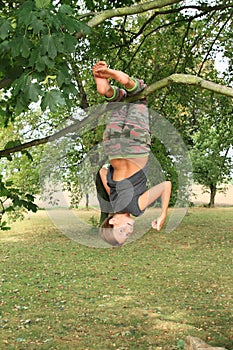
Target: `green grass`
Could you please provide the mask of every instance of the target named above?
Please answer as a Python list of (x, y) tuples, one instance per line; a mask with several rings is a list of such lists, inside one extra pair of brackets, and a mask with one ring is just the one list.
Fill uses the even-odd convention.
[(0, 349), (74, 349), (87, 350), (97, 349), (104, 350), (119, 349), (162, 350), (182, 349), (182, 345), (187, 335), (196, 336), (214, 346), (233, 349), (232, 326), (232, 253), (233, 231), (233, 208), (219, 208), (215, 209), (193, 208), (183, 220), (182, 224), (172, 233), (150, 231), (143, 237), (135, 242), (119, 248), (109, 249), (99, 249), (82, 246), (59, 233), (42, 211), (21, 222), (15, 223), (11, 231), (0, 233), (1, 249), (1, 279), (2, 285)]

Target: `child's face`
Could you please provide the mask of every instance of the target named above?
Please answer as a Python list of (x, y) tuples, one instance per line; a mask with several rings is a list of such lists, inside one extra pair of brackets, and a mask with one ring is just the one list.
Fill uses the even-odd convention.
[(113, 233), (116, 240), (122, 245), (133, 232), (134, 224), (134, 220), (129, 216), (130, 217), (120, 216), (118, 215), (117, 219), (113, 224)]

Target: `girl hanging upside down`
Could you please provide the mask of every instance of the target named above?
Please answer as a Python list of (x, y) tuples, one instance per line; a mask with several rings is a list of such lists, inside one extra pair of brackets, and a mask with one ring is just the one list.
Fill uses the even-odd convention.
[[(108, 102), (115, 102), (114, 107), (119, 102), (119, 108), (113, 108), (110, 119), (103, 136), (104, 149), (109, 158), (110, 164), (108, 168), (104, 167), (99, 170), (99, 177), (109, 198), (111, 206), (111, 210), (107, 218), (102, 224), (100, 230), (101, 237), (111, 245), (122, 245), (133, 232), (134, 220), (132, 216), (137, 217), (143, 214), (146, 208), (161, 196), (162, 207), (160, 216), (152, 222), (152, 227), (157, 230), (161, 229), (165, 220), (169, 203), (171, 191), (171, 181), (166, 181), (154, 186), (147, 190), (146, 188), (148, 165), (148, 159), (150, 147), (149, 117), (146, 99), (141, 99), (133, 103), (121, 103), (126, 97), (136, 95), (142, 91), (146, 86), (142, 80), (137, 79), (130, 77), (124, 72), (108, 68), (104, 61), (99, 61), (94, 65), (92, 69), (97, 88), (98, 93), (104, 96)], [(124, 89), (110, 84), (109, 79), (112, 79), (123, 85)]]

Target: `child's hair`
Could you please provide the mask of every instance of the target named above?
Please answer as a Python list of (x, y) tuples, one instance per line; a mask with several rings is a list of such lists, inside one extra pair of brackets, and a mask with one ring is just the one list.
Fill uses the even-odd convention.
[(114, 226), (108, 222), (113, 218), (113, 215), (110, 215), (109, 217), (105, 219), (103, 223), (101, 225), (99, 232), (102, 239), (106, 242), (113, 246), (121, 246), (122, 244), (118, 242), (114, 236)]

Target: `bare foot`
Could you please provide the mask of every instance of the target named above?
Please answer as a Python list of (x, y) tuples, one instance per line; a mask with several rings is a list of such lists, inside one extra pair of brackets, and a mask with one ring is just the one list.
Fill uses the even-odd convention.
[(135, 82), (129, 78), (128, 74), (127, 74), (121, 71), (108, 68), (106, 62), (104, 61), (100, 61), (96, 63), (93, 68), (93, 73), (96, 78), (111, 79), (113, 79), (117, 81), (121, 84), (130, 89), (131, 88), (135, 86)]
[(106, 67), (107, 69), (107, 63), (104, 61), (99, 61), (93, 66), (92, 70), (94, 75), (95, 73), (95, 72), (98, 68), (102, 68)]
[(123, 73), (123, 72), (108, 68), (107, 66), (104, 66), (100, 65), (102, 66), (97, 66), (94, 72), (95, 76), (101, 78), (109, 79), (113, 79), (117, 81), (121, 84), (123, 85), (127, 85), (128, 84), (130, 79), (128, 75), (125, 73)]
[(95, 74), (94, 77), (96, 84), (98, 93), (107, 97), (112, 97), (114, 92), (114, 91), (111, 86), (108, 80), (108, 79), (97, 77)]
[(98, 74), (98, 70), (101, 69), (108, 69), (107, 66), (106, 62), (102, 61), (98, 61), (93, 67), (92, 70), (97, 87), (97, 89), (98, 93), (105, 96), (110, 97), (113, 95), (113, 90), (110, 85), (107, 77), (106, 79), (105, 77)]
[(135, 85), (135, 81), (130, 78), (127, 74), (121, 71), (108, 68), (106, 62), (104, 61), (99, 61), (94, 65), (92, 69), (93, 73), (97, 86), (97, 91), (101, 94), (110, 97), (113, 95), (113, 88), (112, 90), (110, 83), (109, 85), (108, 79), (113, 79), (125, 86), (126, 89), (132, 89)]

